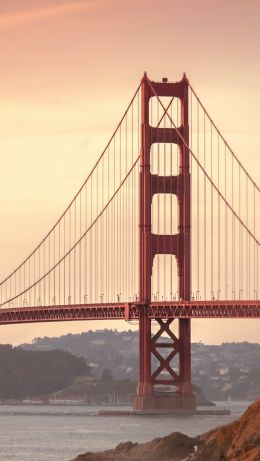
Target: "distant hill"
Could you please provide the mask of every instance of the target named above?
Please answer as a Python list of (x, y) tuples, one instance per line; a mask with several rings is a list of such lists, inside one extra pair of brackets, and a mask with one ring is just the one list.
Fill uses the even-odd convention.
[[(260, 393), (260, 344), (244, 343), (225, 343), (221, 345), (207, 345), (200, 343), (192, 343), (192, 382), (200, 387), (209, 400), (225, 400), (229, 398), (254, 400)], [(80, 334), (70, 334), (55, 338), (36, 338), (32, 344), (24, 344), (19, 346), (25, 350), (46, 351), (54, 349), (60, 349), (85, 358), (90, 366), (93, 375), (100, 376), (105, 368), (111, 370), (115, 379), (123, 379), (138, 380), (138, 332), (129, 331), (119, 332), (115, 330), (99, 330), (97, 331), (90, 331)]]
[(43, 396), (57, 391), (71, 384), (76, 376), (90, 376), (90, 370), (84, 358), (75, 357), (68, 352), (59, 350), (43, 351), (24, 350), (20, 348), (14, 348), (9, 345), (0, 345), (0, 399), (4, 400), (9, 399), (17, 399), (22, 400), (29, 396), (32, 397)]
[[(93, 376), (84, 358), (77, 357), (68, 352), (54, 349), (45, 351), (39, 350), (25, 350), (21, 348), (14, 348), (9, 345), (0, 345), (0, 400), (31, 400), (37, 398), (41, 399), (50, 398), (57, 401), (74, 399), (84, 401), (91, 404), (113, 403), (131, 403), (136, 390), (136, 381), (126, 379), (116, 380), (109, 369), (105, 368), (99, 377)], [(198, 401), (205, 405), (205, 398), (199, 388), (195, 387), (195, 391), (198, 397)]]
[(80, 357), (84, 357), (87, 361), (94, 375), (100, 376), (104, 369), (110, 369), (115, 379), (132, 379), (136, 380), (138, 375), (138, 364), (137, 360), (138, 346), (138, 333), (131, 331), (119, 332), (116, 330), (106, 330), (91, 331), (80, 334), (70, 334), (59, 337), (50, 338), (46, 337), (42, 338), (36, 338), (32, 344), (22, 344), (20, 347), (26, 350), (41, 350), (48, 351), (54, 349), (58, 349), (63, 350)]

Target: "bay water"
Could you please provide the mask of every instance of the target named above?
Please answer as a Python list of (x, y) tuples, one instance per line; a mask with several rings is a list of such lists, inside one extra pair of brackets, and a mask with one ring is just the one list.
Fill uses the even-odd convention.
[[(100, 451), (114, 447), (121, 442), (129, 441), (138, 442), (145, 442), (159, 436), (164, 436), (177, 431), (192, 436), (198, 435), (218, 426), (226, 424), (240, 416), (250, 404), (250, 402), (217, 402), (216, 409), (229, 409), (232, 414), (219, 416), (215, 415), (175, 416), (170, 415), (156, 416), (139, 416), (135, 415), (117, 416), (98, 416), (98, 410), (104, 407), (74, 406), (14, 405), (0, 405), (0, 461), (69, 461), (82, 453)], [(119, 407), (105, 407), (105, 409), (115, 409), (119, 411)]]

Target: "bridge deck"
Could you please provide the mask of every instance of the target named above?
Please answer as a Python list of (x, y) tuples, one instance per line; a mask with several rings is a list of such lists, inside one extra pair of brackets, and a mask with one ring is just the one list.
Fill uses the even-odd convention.
[[(92, 304), (64, 305), (42, 306), (0, 309), (0, 324), (11, 324), (45, 322), (91, 320), (138, 320), (143, 306), (137, 302), (133, 303), (114, 303)], [(153, 302), (145, 307), (148, 311), (148, 315), (151, 319), (184, 318), (260, 318), (260, 300), (252, 301), (215, 301), (167, 302)]]

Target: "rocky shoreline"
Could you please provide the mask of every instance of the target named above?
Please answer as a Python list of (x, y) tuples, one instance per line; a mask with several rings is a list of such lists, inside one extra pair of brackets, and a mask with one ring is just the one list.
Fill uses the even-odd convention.
[(226, 461), (260, 461), (260, 398), (251, 404), (240, 418), (229, 424), (215, 429), (209, 432), (196, 437), (189, 437), (183, 434), (176, 432), (162, 438), (157, 438), (145, 443), (140, 444), (131, 442), (120, 443), (116, 448), (102, 452), (91, 453), (87, 453), (80, 455), (72, 461), (176, 461), (218, 461), (222, 459)]
[(194, 445), (201, 445), (203, 442), (198, 438), (189, 437), (180, 433), (176, 432), (165, 437), (153, 439), (152, 441), (141, 444), (129, 442), (121, 443), (114, 449), (104, 451), (103, 453), (88, 453), (78, 456), (74, 461), (152, 461), (178, 461), (185, 458), (194, 451)]

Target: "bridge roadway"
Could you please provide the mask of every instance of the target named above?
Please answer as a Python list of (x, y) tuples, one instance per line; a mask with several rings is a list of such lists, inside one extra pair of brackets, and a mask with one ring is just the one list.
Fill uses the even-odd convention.
[(147, 310), (148, 317), (152, 319), (185, 318), (260, 318), (260, 301), (246, 301), (242, 300), (234, 301), (205, 301), (175, 302), (171, 301), (161, 302), (152, 302), (146, 306), (142, 306), (142, 304), (137, 302), (121, 303), (114, 303), (66, 305), (41, 306), (14, 308), (12, 307), (0, 309), (0, 325), (9, 324), (30, 323), (45, 322), (68, 321), (91, 320), (138, 320), (144, 308)]

